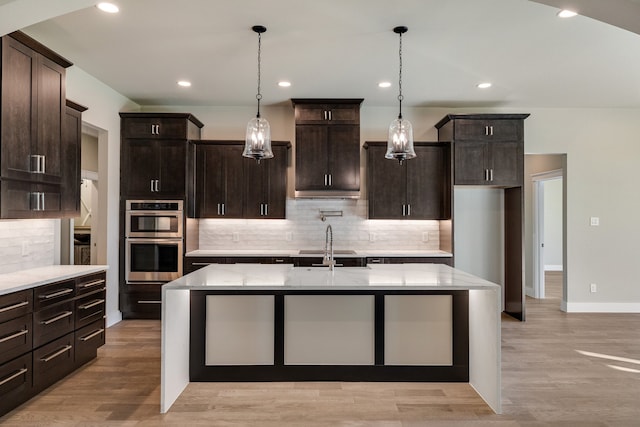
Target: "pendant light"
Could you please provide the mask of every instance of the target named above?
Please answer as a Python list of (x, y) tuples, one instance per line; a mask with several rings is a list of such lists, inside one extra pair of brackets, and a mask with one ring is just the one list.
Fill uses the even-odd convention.
[(393, 29), (394, 33), (399, 34), (399, 93), (398, 97), (399, 105), (399, 114), (397, 119), (393, 120), (389, 127), (387, 150), (384, 158), (391, 159), (396, 159), (401, 163), (405, 160), (417, 157), (414, 150), (413, 131), (411, 123), (402, 117), (402, 103), (403, 99), (402, 90), (402, 35), (408, 31), (408, 28), (404, 26), (398, 26)]
[(261, 36), (267, 29), (263, 26), (257, 25), (252, 27), (253, 31), (258, 34), (258, 69), (257, 92), (256, 96), (257, 102), (257, 113), (256, 117), (250, 120), (246, 130), (245, 146), (242, 156), (255, 159), (259, 163), (261, 159), (266, 159), (274, 157), (271, 147), (271, 141), (270, 126), (267, 120), (261, 117), (260, 112), (260, 102), (262, 98), (260, 91), (261, 85)]

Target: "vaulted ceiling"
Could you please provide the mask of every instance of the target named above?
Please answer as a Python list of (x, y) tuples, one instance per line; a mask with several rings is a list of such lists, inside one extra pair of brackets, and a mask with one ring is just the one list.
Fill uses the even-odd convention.
[[(257, 37), (250, 27), (259, 23), (268, 27), (262, 42), (262, 98), (266, 105), (280, 104), (296, 97), (363, 97), (368, 106), (389, 106), (397, 104), (398, 38), (391, 28), (404, 24), (410, 29), (403, 37), (403, 88), (406, 104), (413, 106), (462, 107), (472, 106), (522, 107), (640, 107), (640, 0), (597, 1), (525, 0), (325, 0), (321, 2), (294, 0), (185, 0), (120, 0), (120, 14), (108, 15), (74, 0), (79, 9), (26, 27), (24, 31), (72, 61), (77, 66), (142, 105), (182, 105), (238, 106), (255, 104), (257, 72)], [(583, 15), (568, 19), (557, 18), (558, 7), (569, 5)], [(35, 3), (31, 0), (0, 0), (0, 14), (19, 3)], [(187, 79), (193, 83), (190, 88), (177, 87), (176, 80)], [(475, 85), (487, 81), (494, 84), (490, 89), (480, 90)], [(290, 88), (277, 87), (280, 79), (292, 82)], [(380, 89), (378, 82), (391, 81), (391, 88)]]

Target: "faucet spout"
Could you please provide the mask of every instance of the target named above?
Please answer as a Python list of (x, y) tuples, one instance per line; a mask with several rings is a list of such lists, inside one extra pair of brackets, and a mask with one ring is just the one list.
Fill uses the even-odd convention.
[(331, 271), (333, 271), (335, 266), (334, 254), (333, 249), (333, 234), (331, 225), (330, 224), (326, 226), (325, 237), (325, 248), (324, 253), (323, 264), (328, 266)]

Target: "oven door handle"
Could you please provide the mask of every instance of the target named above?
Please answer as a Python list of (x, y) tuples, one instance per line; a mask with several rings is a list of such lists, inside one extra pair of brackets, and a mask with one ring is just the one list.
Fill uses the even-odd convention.
[(151, 243), (149, 244), (164, 243), (169, 244), (182, 243), (184, 239), (180, 238), (141, 238), (135, 237), (137, 238), (126, 238), (126, 242), (131, 243)]

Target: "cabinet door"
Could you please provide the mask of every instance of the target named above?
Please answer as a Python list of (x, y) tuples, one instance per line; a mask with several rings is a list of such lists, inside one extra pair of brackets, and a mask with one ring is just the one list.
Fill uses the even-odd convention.
[(137, 117), (133, 118), (123, 118), (122, 132), (123, 138), (158, 139), (183, 139), (187, 138), (187, 119), (160, 118), (156, 117)]
[(516, 141), (523, 140), (523, 124), (522, 120), (503, 119), (490, 119), (486, 120), (476, 119), (456, 119), (454, 135), (455, 141)]
[(286, 204), (286, 183), (287, 147), (274, 145), (272, 149), (275, 154), (273, 159), (264, 160), (259, 163), (251, 159), (244, 159), (244, 173), (245, 195), (244, 218), (285, 218)]
[(67, 106), (63, 124), (63, 141), (61, 149), (63, 164), (66, 166), (62, 169), (61, 202), (61, 216), (66, 217), (76, 217), (80, 216), (81, 164), (81, 112)]
[(157, 143), (157, 149), (159, 165), (156, 180), (157, 178), (158, 182), (154, 197), (176, 197), (181, 198), (185, 197), (187, 144), (186, 140), (159, 140)]
[(37, 78), (37, 120), (38, 124), (37, 139), (37, 147), (34, 147), (32, 154), (44, 156), (44, 169), (43, 178), (49, 182), (57, 183), (61, 182), (63, 128), (62, 126), (65, 121), (66, 108), (65, 87), (65, 68), (48, 59), (39, 55)]
[(327, 148), (327, 143), (328, 127), (324, 125), (298, 125), (296, 128), (296, 163), (295, 170), (296, 182), (295, 186), (296, 190), (324, 190), (328, 189)]
[(491, 185), (508, 186), (523, 186), (524, 160), (524, 150), (522, 142), (496, 142), (490, 144), (491, 148), (491, 163), (490, 167), (491, 171)]
[(335, 190), (358, 191), (360, 188), (360, 152), (359, 127), (351, 125), (337, 125), (328, 127), (328, 165), (330, 177), (328, 189)]
[(328, 118), (331, 124), (351, 124), (358, 125), (360, 116), (359, 111), (359, 104), (354, 105), (346, 104), (333, 104), (328, 106), (329, 116)]
[(369, 146), (368, 150), (368, 187), (369, 209), (369, 219), (401, 219), (403, 216), (403, 206), (406, 202), (406, 178), (407, 162), (400, 163), (385, 158), (386, 146)]
[(242, 155), (243, 147), (239, 145), (203, 145), (197, 145), (196, 151), (197, 191), (199, 198), (197, 202), (198, 218), (241, 218), (243, 206), (243, 159)]
[(460, 142), (456, 141), (454, 144), (454, 184), (459, 185), (483, 185), (487, 184), (486, 180), (488, 151), (488, 144), (481, 142)]
[(36, 86), (34, 82), (34, 77), (36, 70), (37, 54), (11, 37), (2, 37), (2, 84), (0, 93), (1, 101), (0, 134), (1, 146), (1, 176), (7, 178), (30, 179), (30, 159), (32, 144), (36, 137), (37, 128), (35, 120), (36, 116)]
[(58, 184), (40, 184), (27, 181), (0, 180), (1, 192), (1, 218), (25, 219), (36, 218), (58, 218), (60, 215), (61, 203), (61, 186)]
[(128, 139), (123, 141), (122, 145), (123, 155), (121, 181), (121, 185), (124, 190), (124, 196), (129, 197), (154, 198), (155, 179), (158, 179), (158, 153), (154, 141)]
[(405, 162), (407, 166), (407, 201), (408, 207), (406, 212), (409, 219), (444, 219), (446, 211), (446, 186), (444, 146), (415, 146), (417, 157)]

